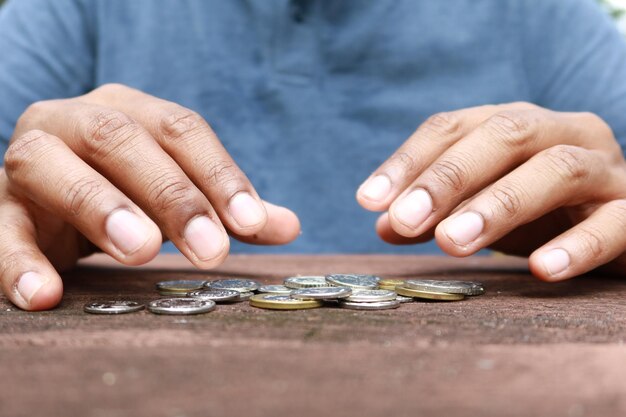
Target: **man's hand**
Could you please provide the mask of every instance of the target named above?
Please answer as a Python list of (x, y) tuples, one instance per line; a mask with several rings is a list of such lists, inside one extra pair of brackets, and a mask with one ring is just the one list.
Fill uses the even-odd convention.
[(100, 249), (124, 264), (135, 265), (147, 262), (157, 254), (164, 237), (170, 239), (193, 264), (200, 268), (210, 268), (222, 263), (230, 249), (227, 231), (242, 241), (263, 244), (282, 244), (293, 240), (299, 234), (299, 221), (292, 211), (262, 201), (245, 175), (235, 164), (207, 123), (197, 114), (180, 106), (120, 85), (107, 85), (79, 98), (36, 103), (21, 116), (5, 157), (4, 170), (0, 170), (0, 278), (3, 290), (12, 302), (23, 309), (36, 310), (51, 308), (59, 302), (62, 294), (62, 283), (57, 271), (72, 267), (79, 258)]
[(492, 248), (513, 254), (529, 256), (530, 268), (537, 277), (547, 281), (558, 281), (584, 273), (609, 262), (613, 270), (626, 274), (626, 162), (610, 128), (596, 115), (585, 113), (557, 113), (524, 102), (506, 105), (478, 107), (430, 117), (360, 188), (356, 199), (368, 210), (386, 211), (377, 222), (377, 232), (387, 242), (400, 244), (426, 241), (434, 236), (442, 249), (453, 256), (466, 256), (484, 248)]

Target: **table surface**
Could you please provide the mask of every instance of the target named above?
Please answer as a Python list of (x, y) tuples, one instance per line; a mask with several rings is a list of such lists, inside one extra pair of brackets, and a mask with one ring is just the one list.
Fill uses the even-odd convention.
[[(525, 260), (505, 257), (472, 257), (464, 259), (411, 256), (231, 256), (223, 266), (210, 272), (194, 270), (181, 256), (162, 255), (142, 269), (120, 267), (99, 255), (65, 276), (66, 294), (58, 309), (37, 313), (21, 312), (0, 297), (0, 416), (218, 416), (235, 415), (258, 416), (417, 416), (626, 416), (626, 280), (592, 275), (557, 284), (545, 284), (529, 276)], [(353, 271), (396, 278), (431, 277), (482, 281), (488, 293), (455, 303), (414, 302), (395, 310), (365, 312), (332, 308), (284, 312), (255, 309), (246, 303), (219, 305), (214, 312), (197, 316), (158, 316), (145, 312), (116, 316), (99, 316), (82, 313), (82, 306), (90, 300), (123, 298), (146, 302), (158, 297), (153, 284), (164, 279), (212, 279), (222, 277), (249, 277), (265, 283), (280, 283), (285, 276)]]

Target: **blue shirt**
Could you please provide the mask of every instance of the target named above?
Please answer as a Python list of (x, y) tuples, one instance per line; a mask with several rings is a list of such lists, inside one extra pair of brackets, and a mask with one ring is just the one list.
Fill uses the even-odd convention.
[(291, 208), (300, 216), (304, 233), (294, 244), (278, 248), (255, 247), (233, 242), (233, 252), (406, 252), (434, 251), (434, 244), (397, 248), (381, 242), (374, 232), (375, 213), (366, 212), (353, 198), (358, 185), (405, 140), (424, 119), (437, 112), (490, 103), (529, 101), (554, 110), (591, 111), (606, 119), (621, 142), (626, 143), (626, 46), (611, 22), (592, 0), (231, 0), (11, 0), (0, 13), (0, 152), (4, 152), (19, 114), (37, 100), (77, 96), (108, 82), (122, 83), (182, 104), (201, 113), (216, 131), (224, 144), (265, 199)]

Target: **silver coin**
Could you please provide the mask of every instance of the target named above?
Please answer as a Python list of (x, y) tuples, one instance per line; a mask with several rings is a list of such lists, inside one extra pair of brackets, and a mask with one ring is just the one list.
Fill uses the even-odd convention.
[(101, 301), (85, 304), (84, 309), (85, 312), (93, 314), (105, 314), (107, 315), (122, 314), (134, 312), (144, 309), (145, 305), (134, 301), (123, 301), (118, 300), (114, 301)]
[(297, 276), (295, 277), (289, 277), (284, 280), (284, 286), (294, 289), (305, 288), (316, 288), (327, 287), (331, 286), (326, 280), (324, 276)]
[(373, 302), (395, 300), (397, 296), (395, 292), (390, 290), (376, 289), (369, 290), (361, 289), (354, 289), (352, 293), (345, 301), (358, 302)]
[(257, 282), (252, 280), (244, 279), (224, 279), (220, 280), (210, 281), (205, 284), (205, 288), (214, 289), (224, 289), (233, 290), (241, 292), (251, 292), (257, 290), (261, 285)]
[(151, 301), (148, 305), (148, 310), (155, 314), (176, 315), (184, 315), (199, 314), (209, 312), (215, 308), (216, 304), (213, 300), (202, 300), (191, 298), (179, 298), (167, 298)]
[(211, 300), (217, 302), (222, 302), (235, 301), (239, 299), (241, 293), (237, 291), (233, 290), (202, 289), (204, 290), (196, 290), (188, 293), (187, 296), (197, 299), (204, 300)]
[(401, 303), (407, 303), (412, 302), (415, 300), (411, 297), (408, 297), (400, 295), (397, 295), (395, 299)]
[(239, 294), (239, 298), (233, 301), (245, 301), (250, 299), (254, 294), (253, 292), (240, 292)]
[(453, 294), (476, 295), (482, 295), (485, 291), (483, 286), (484, 285), (478, 282), (466, 281), (458, 281), (452, 280), (448, 281), (444, 280), (435, 280), (418, 279), (414, 280), (407, 280), (405, 286), (408, 288), (420, 291), (435, 292), (440, 292)]
[(303, 288), (295, 290), (291, 294), (291, 298), (302, 300), (321, 300), (342, 299), (348, 297), (353, 291), (349, 288), (345, 287), (320, 287), (316, 288)]
[(363, 289), (375, 289), (378, 285), (380, 278), (376, 276), (372, 275), (354, 274), (332, 274), (325, 277), (325, 278), (328, 283), (335, 286), (343, 286), (352, 288)]
[(201, 289), (206, 282), (205, 280), (171, 280), (169, 281), (162, 281), (157, 283), (156, 287), (159, 292), (170, 293), (185, 294), (191, 291)]
[(381, 310), (398, 308), (401, 303), (397, 300), (392, 300), (388, 301), (372, 302), (364, 303), (345, 301), (340, 301), (339, 304), (340, 307), (348, 309), (361, 310)]
[(262, 285), (258, 290), (259, 293), (282, 294), (289, 295), (293, 290), (283, 285)]

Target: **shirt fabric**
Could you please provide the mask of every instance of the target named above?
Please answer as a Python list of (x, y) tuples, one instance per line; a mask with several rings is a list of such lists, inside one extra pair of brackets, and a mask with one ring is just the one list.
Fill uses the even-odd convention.
[(427, 117), (435, 113), (485, 104), (526, 101), (559, 111), (592, 111), (607, 121), (622, 144), (626, 143), (626, 46), (610, 20), (592, 0), (176, 0), (10, 0), (0, 11), (0, 152), (4, 153), (18, 117), (30, 103), (45, 99), (74, 97), (106, 83), (121, 83), (191, 108), (204, 116), (264, 199), (293, 209), (301, 219), (303, 233), (294, 243), (283, 247), (257, 247), (233, 242), (232, 252), (275, 252), (412, 253), (437, 251), (434, 243), (396, 248), (379, 240), (373, 226), (378, 214), (365, 211), (355, 202), (355, 190)]

